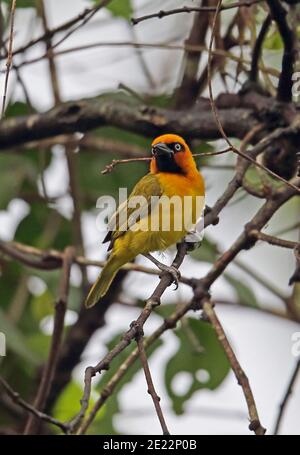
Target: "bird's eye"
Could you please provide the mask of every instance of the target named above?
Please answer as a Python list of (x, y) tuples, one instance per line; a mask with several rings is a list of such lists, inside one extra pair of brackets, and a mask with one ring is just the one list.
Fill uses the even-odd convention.
[(151, 149), (151, 154), (154, 155), (155, 153), (155, 149), (153, 146)]
[(175, 151), (177, 151), (177, 152), (181, 150), (182, 148), (181, 144), (180, 143), (176, 143), (174, 146)]

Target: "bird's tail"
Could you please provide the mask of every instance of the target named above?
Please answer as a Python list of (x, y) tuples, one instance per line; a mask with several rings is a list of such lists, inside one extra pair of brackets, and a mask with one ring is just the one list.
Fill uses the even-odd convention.
[(123, 264), (116, 260), (116, 258), (111, 255), (107, 262), (102, 270), (96, 281), (90, 290), (86, 298), (85, 303), (85, 307), (89, 308), (95, 305), (107, 292), (115, 276), (120, 268)]

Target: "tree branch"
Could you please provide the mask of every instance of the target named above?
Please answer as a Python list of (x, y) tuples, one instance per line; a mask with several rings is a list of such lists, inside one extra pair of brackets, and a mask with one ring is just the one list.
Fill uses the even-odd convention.
[(208, 300), (202, 302), (204, 314), (208, 319), (212, 325), (219, 341), (223, 347), (232, 369), (240, 386), (241, 386), (247, 403), (250, 421), (249, 429), (255, 432), (256, 435), (264, 435), (266, 431), (264, 427), (261, 424), (252, 392), (249, 381), (236, 356), (228, 340), (220, 322), (214, 310), (212, 303)]
[(8, 81), (13, 58), (13, 50), (14, 28), (14, 24), (16, 5), (16, 0), (12, 0), (11, 4), (10, 21), (10, 28), (9, 39), (8, 50), (7, 55), (6, 70), (4, 85), (4, 89), (2, 102), (1, 115), (1, 120), (4, 116), (5, 110), (8, 85)]
[(299, 246), (300, 244), (297, 242), (290, 241), (288, 240), (282, 239), (260, 232), (256, 230), (253, 230), (253, 231), (249, 233), (249, 235), (254, 237), (259, 240), (269, 243), (271, 245), (279, 246), (284, 248), (293, 249)]
[(252, 55), (251, 67), (249, 75), (249, 80), (252, 82), (256, 83), (258, 82), (258, 78), (259, 60), (261, 56), (262, 48), (262, 46), (269, 29), (272, 22), (272, 19), (270, 14), (268, 14), (262, 25), (257, 38), (255, 44)]
[[(55, 310), (54, 325), (50, 349), (47, 362), (43, 370), (42, 377), (34, 403), (34, 407), (41, 411), (44, 409), (48, 395), (50, 391), (56, 368), (63, 334), (65, 311), (66, 313), (69, 287), (70, 274), (74, 256), (74, 247), (67, 247), (64, 252), (63, 269), (60, 286), (59, 298), (55, 306)], [(38, 430), (40, 422), (34, 416), (30, 416), (26, 424), (24, 434), (35, 434)]]
[[(104, 126), (108, 124), (123, 129), (145, 135), (149, 137), (171, 131), (175, 131), (190, 138), (207, 139), (215, 139), (221, 136), (215, 122), (208, 103), (202, 105), (193, 110), (179, 112), (140, 105), (131, 105), (121, 100), (111, 99), (107, 96), (103, 96), (96, 99), (84, 100), (65, 103), (54, 108), (44, 113), (31, 115), (24, 117), (5, 119), (0, 126), (0, 150), (9, 148), (32, 141), (44, 139), (63, 134), (69, 134), (77, 132), (83, 132)], [(241, 138), (257, 123), (253, 109), (247, 108), (231, 107), (232, 98), (226, 108), (219, 111), (220, 118), (228, 135)]]
[(298, 360), (294, 368), (291, 376), (283, 399), (280, 405), (279, 412), (276, 420), (274, 432), (275, 435), (278, 435), (279, 433), (283, 417), (290, 397), (293, 391), (294, 386), (300, 370), (300, 360)]
[(269, 7), (271, 16), (276, 23), (284, 45), (284, 50), (281, 73), (279, 80), (277, 95), (277, 100), (284, 102), (290, 102), (292, 99), (292, 90), (293, 82), (292, 78), (294, 65), (297, 51), (295, 44), (295, 39), (294, 34), (287, 21), (287, 12), (279, 0), (266, 0)]
[[(212, 6), (208, 6), (192, 7), (183, 6), (182, 8), (178, 8), (166, 11), (160, 10), (159, 12), (147, 15), (137, 18), (133, 18), (131, 19), (133, 26), (143, 21), (151, 19), (156, 18), (160, 19), (171, 15), (183, 13), (201, 12), (212, 13), (216, 11), (216, 7)], [(263, 0), (246, 0), (242, 1), (234, 2), (227, 5), (223, 5), (220, 11), (228, 10), (233, 8), (244, 7), (250, 7), (255, 4), (259, 3)]]
[[(81, 408), (76, 417), (72, 420), (71, 424), (73, 431), (78, 429), (86, 413), (89, 404), (89, 400), (91, 392), (91, 387), (92, 379), (96, 374), (108, 369), (113, 359), (119, 354), (134, 340), (138, 333), (142, 330), (145, 323), (156, 306), (160, 305), (160, 298), (170, 284), (171, 285), (173, 280), (169, 273), (163, 273), (159, 283), (150, 297), (146, 302), (144, 309), (136, 320), (132, 322), (129, 329), (122, 337), (121, 341), (94, 367), (90, 366), (86, 368), (84, 383), (85, 382), (83, 396), (81, 402)], [(187, 245), (183, 243), (178, 245), (177, 254), (171, 266), (178, 270), (183, 261), (187, 251)]]
[(170, 434), (166, 424), (165, 420), (160, 404), (160, 398), (157, 394), (155, 390), (150, 370), (145, 350), (143, 340), (143, 335), (140, 331), (135, 338), (137, 343), (140, 360), (143, 367), (144, 372), (146, 380), (148, 387), (148, 393), (151, 395), (158, 418), (162, 429), (163, 435), (168, 435)]
[(64, 433), (68, 433), (69, 430), (67, 425), (52, 417), (40, 411), (31, 405), (21, 398), (18, 392), (14, 391), (6, 381), (0, 375), (0, 384), (14, 403), (15, 403), (26, 411), (32, 414), (36, 418), (44, 421), (54, 425), (61, 429)]
[[(198, 53), (186, 51), (184, 57), (184, 70), (182, 80), (179, 86), (176, 90), (175, 97), (175, 105), (176, 109), (189, 108), (195, 103), (198, 95), (197, 78), (199, 65), (201, 58), (201, 51)], [(209, 20), (208, 15), (199, 12), (195, 15), (192, 28), (189, 37), (184, 44), (191, 45), (198, 45), (203, 46), (205, 43), (205, 39), (209, 24)], [(203, 0), (202, 5), (207, 7), (208, 3), (208, 0)]]

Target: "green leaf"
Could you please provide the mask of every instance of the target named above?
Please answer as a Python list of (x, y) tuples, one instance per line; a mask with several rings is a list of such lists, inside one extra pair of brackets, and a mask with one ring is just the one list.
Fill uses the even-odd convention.
[[(130, 21), (133, 12), (131, 4), (131, 0), (120, 0), (122, 1), (113, 0), (107, 7), (108, 10), (114, 15), (112, 16), (122, 17), (129, 21)], [(97, 0), (97, 4), (98, 2), (98, 0)]]
[(238, 300), (239, 304), (254, 308), (258, 308), (258, 304), (254, 293), (250, 287), (249, 287), (240, 280), (233, 277), (233, 276), (226, 273), (226, 274), (223, 275), (226, 280), (232, 285), (236, 293)]
[(283, 46), (283, 42), (280, 33), (276, 30), (278, 29), (274, 29), (272, 33), (265, 39), (264, 44), (264, 49), (273, 50), (273, 51), (278, 50), (282, 50)]
[(164, 303), (164, 304), (159, 306), (155, 308), (154, 312), (163, 318), (169, 318), (172, 314), (178, 307), (178, 305), (173, 303)]
[(29, 347), (26, 339), (18, 329), (18, 328), (14, 326), (6, 316), (4, 312), (0, 308), (0, 332), (4, 333), (6, 338), (7, 348), (19, 356), (24, 360), (34, 365), (39, 365), (39, 358), (33, 353)]
[[(67, 421), (71, 418), (78, 413), (78, 408), (80, 400), (82, 397), (82, 389), (79, 384), (74, 381), (72, 381), (65, 387), (57, 400), (53, 409), (53, 414), (56, 419), (63, 421)], [(94, 403), (95, 402), (91, 399), (88, 411), (90, 410)]]
[[(106, 7), (112, 14), (114, 16), (118, 17), (122, 17), (129, 21), (130, 21), (133, 12), (131, 4), (131, 0), (113, 0), (113, 1), (109, 3)], [(97, 5), (101, 3), (101, 0), (93, 0), (96, 5), (97, 3)]]
[(150, 106), (153, 106), (161, 108), (166, 108), (166, 109), (172, 106), (172, 102), (173, 98), (172, 94), (158, 94), (160, 95), (153, 96), (149, 96), (145, 97), (145, 103)]
[(264, 171), (260, 169), (253, 165), (251, 165), (247, 171), (244, 177), (244, 182), (256, 192), (261, 193), (264, 197), (264, 191), (267, 186), (275, 190), (279, 188), (283, 184), (279, 180), (272, 177)]
[[(31, 112), (32, 114), (30, 107), (25, 103), (18, 101), (9, 104), (6, 109), (5, 116), (13, 118), (14, 117), (29, 115)], [(21, 2), (17, 1), (17, 5)]]
[[(30, 7), (35, 8), (36, 4), (36, 0), (18, 0), (16, 4), (16, 7), (19, 8), (26, 8)], [(11, 3), (11, 0), (2, 0), (2, 2), (7, 3), (10, 7)]]
[[(208, 323), (190, 318), (185, 318), (185, 324), (174, 332), (180, 342), (177, 353), (167, 362), (165, 373), (165, 382), (168, 393), (172, 401), (173, 408), (176, 414), (182, 414), (184, 411), (184, 405), (193, 395), (197, 390), (206, 389), (214, 390), (222, 383), (229, 371), (230, 367), (226, 356), (216, 337), (214, 330)], [(191, 384), (187, 391), (182, 394), (176, 393), (173, 382), (176, 376), (183, 372), (191, 374)], [(207, 376), (207, 380), (201, 379), (201, 374)], [(197, 342), (197, 350), (195, 345)]]

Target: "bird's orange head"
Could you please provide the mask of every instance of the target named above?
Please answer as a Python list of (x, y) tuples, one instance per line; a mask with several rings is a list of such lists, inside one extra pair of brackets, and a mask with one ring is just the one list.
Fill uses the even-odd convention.
[(174, 134), (163, 134), (152, 141), (152, 158), (150, 168), (151, 173), (158, 173), (162, 172), (187, 175), (196, 171), (197, 170), (196, 165), (189, 147), (182, 137)]

